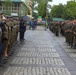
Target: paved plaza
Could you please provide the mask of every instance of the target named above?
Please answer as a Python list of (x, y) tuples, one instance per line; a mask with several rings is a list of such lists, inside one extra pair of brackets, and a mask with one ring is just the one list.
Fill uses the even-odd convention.
[(14, 48), (15, 50), (14, 49), (14, 53), (13, 55), (9, 57), (8, 63), (4, 66), (0, 68), (0, 75), (76, 75), (76, 51), (75, 49), (71, 49), (69, 45), (65, 43), (65, 39), (64, 37), (60, 35), (61, 36), (57, 37), (51, 32), (47, 29), (46, 32), (44, 27), (39, 27), (35, 30), (27, 30), (25, 34), (25, 40), (20, 42), (19, 40), (18, 43)]

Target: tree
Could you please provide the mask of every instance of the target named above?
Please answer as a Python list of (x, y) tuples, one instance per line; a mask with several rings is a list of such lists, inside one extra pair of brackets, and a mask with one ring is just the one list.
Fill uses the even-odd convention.
[(34, 12), (33, 11), (33, 15), (36, 20), (38, 17), (38, 13)]
[(2, 5), (2, 1), (0, 0), (0, 7)]
[(29, 9), (25, 3), (23, 2), (21, 5), (21, 10), (22, 12), (23, 10), (22, 15), (28, 15), (29, 11)]
[(63, 14), (64, 10), (64, 6), (61, 4), (57, 5), (55, 5), (52, 7), (51, 14), (54, 18), (55, 17), (61, 18)]
[(74, 1), (70, 1), (66, 4), (68, 5), (65, 5), (63, 14), (63, 18), (66, 19), (70, 19), (71, 20), (76, 19), (76, 2)]
[(48, 8), (50, 8), (52, 6), (47, 3), (50, 1), (51, 3), (52, 0), (33, 0), (33, 5), (34, 3), (33, 8), (35, 5), (36, 4), (37, 4), (36, 9), (34, 8), (34, 10), (37, 10), (39, 15), (43, 17), (45, 17), (48, 12)]
[(5, 9), (4, 13), (7, 15), (10, 15), (11, 14), (11, 10), (10, 12), (12, 5), (13, 7), (13, 3), (9, 0), (5, 0), (2, 4)]
[(53, 17), (59, 17), (65, 19), (71, 20), (76, 19), (76, 2), (74, 1), (68, 1), (66, 5), (64, 5), (60, 4), (52, 7), (51, 13)]
[(47, 7), (45, 0), (43, 3), (43, 0), (41, 0), (39, 4), (38, 5), (38, 14), (43, 17), (47, 16), (46, 15), (46, 5)]

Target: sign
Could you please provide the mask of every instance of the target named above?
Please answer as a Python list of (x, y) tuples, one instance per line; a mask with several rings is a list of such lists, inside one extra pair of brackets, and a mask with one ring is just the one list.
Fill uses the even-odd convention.
[(18, 13), (11, 13), (11, 16), (18, 16)]

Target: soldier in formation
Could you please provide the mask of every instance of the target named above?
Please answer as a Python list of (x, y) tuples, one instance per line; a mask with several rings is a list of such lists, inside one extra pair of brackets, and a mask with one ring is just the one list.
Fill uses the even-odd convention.
[(18, 18), (6, 17), (2, 15), (4, 14), (1, 14), (0, 19), (0, 43), (2, 46), (2, 50), (0, 47), (0, 64), (4, 63), (6, 59), (7, 59), (9, 55), (12, 50), (12, 48), (16, 42), (17, 40), (19, 28), (19, 19)]
[(59, 36), (60, 30), (60, 22), (56, 21), (57, 22), (51, 22), (50, 26), (49, 24), (49, 29), (57, 36)]
[(76, 24), (73, 22), (68, 24), (65, 20), (64, 22), (58, 23), (60, 22), (51, 22), (49, 29), (54, 33), (55, 33), (56, 36), (59, 36), (59, 33), (63, 35), (65, 37), (66, 43), (70, 46), (72, 47), (70, 48), (75, 48), (76, 50)]
[(76, 24), (74, 23), (70, 23), (72, 24), (67, 24), (64, 29), (65, 31), (65, 35), (66, 43), (68, 43), (71, 47), (72, 48), (76, 48)]

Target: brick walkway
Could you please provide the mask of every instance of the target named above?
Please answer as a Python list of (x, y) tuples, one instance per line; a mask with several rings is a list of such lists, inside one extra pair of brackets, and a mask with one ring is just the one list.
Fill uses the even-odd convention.
[[(45, 31), (43, 27), (38, 27), (37, 30), (33, 31), (31, 30), (27, 30), (25, 34), (25, 40), (22, 42), (18, 42), (18, 45), (15, 47), (16, 49), (15, 55), (14, 53), (11, 63), (9, 60), (10, 64), (9, 62), (8, 67), (6, 70), (3, 74), (4, 75), (76, 75), (76, 61), (75, 63), (76, 59), (75, 61), (76, 56), (75, 54), (76, 51), (71, 49), (65, 42), (64, 38), (60, 36), (61, 37), (57, 37), (50, 32), (49, 30)], [(73, 59), (72, 57), (74, 57), (74, 61)]]

